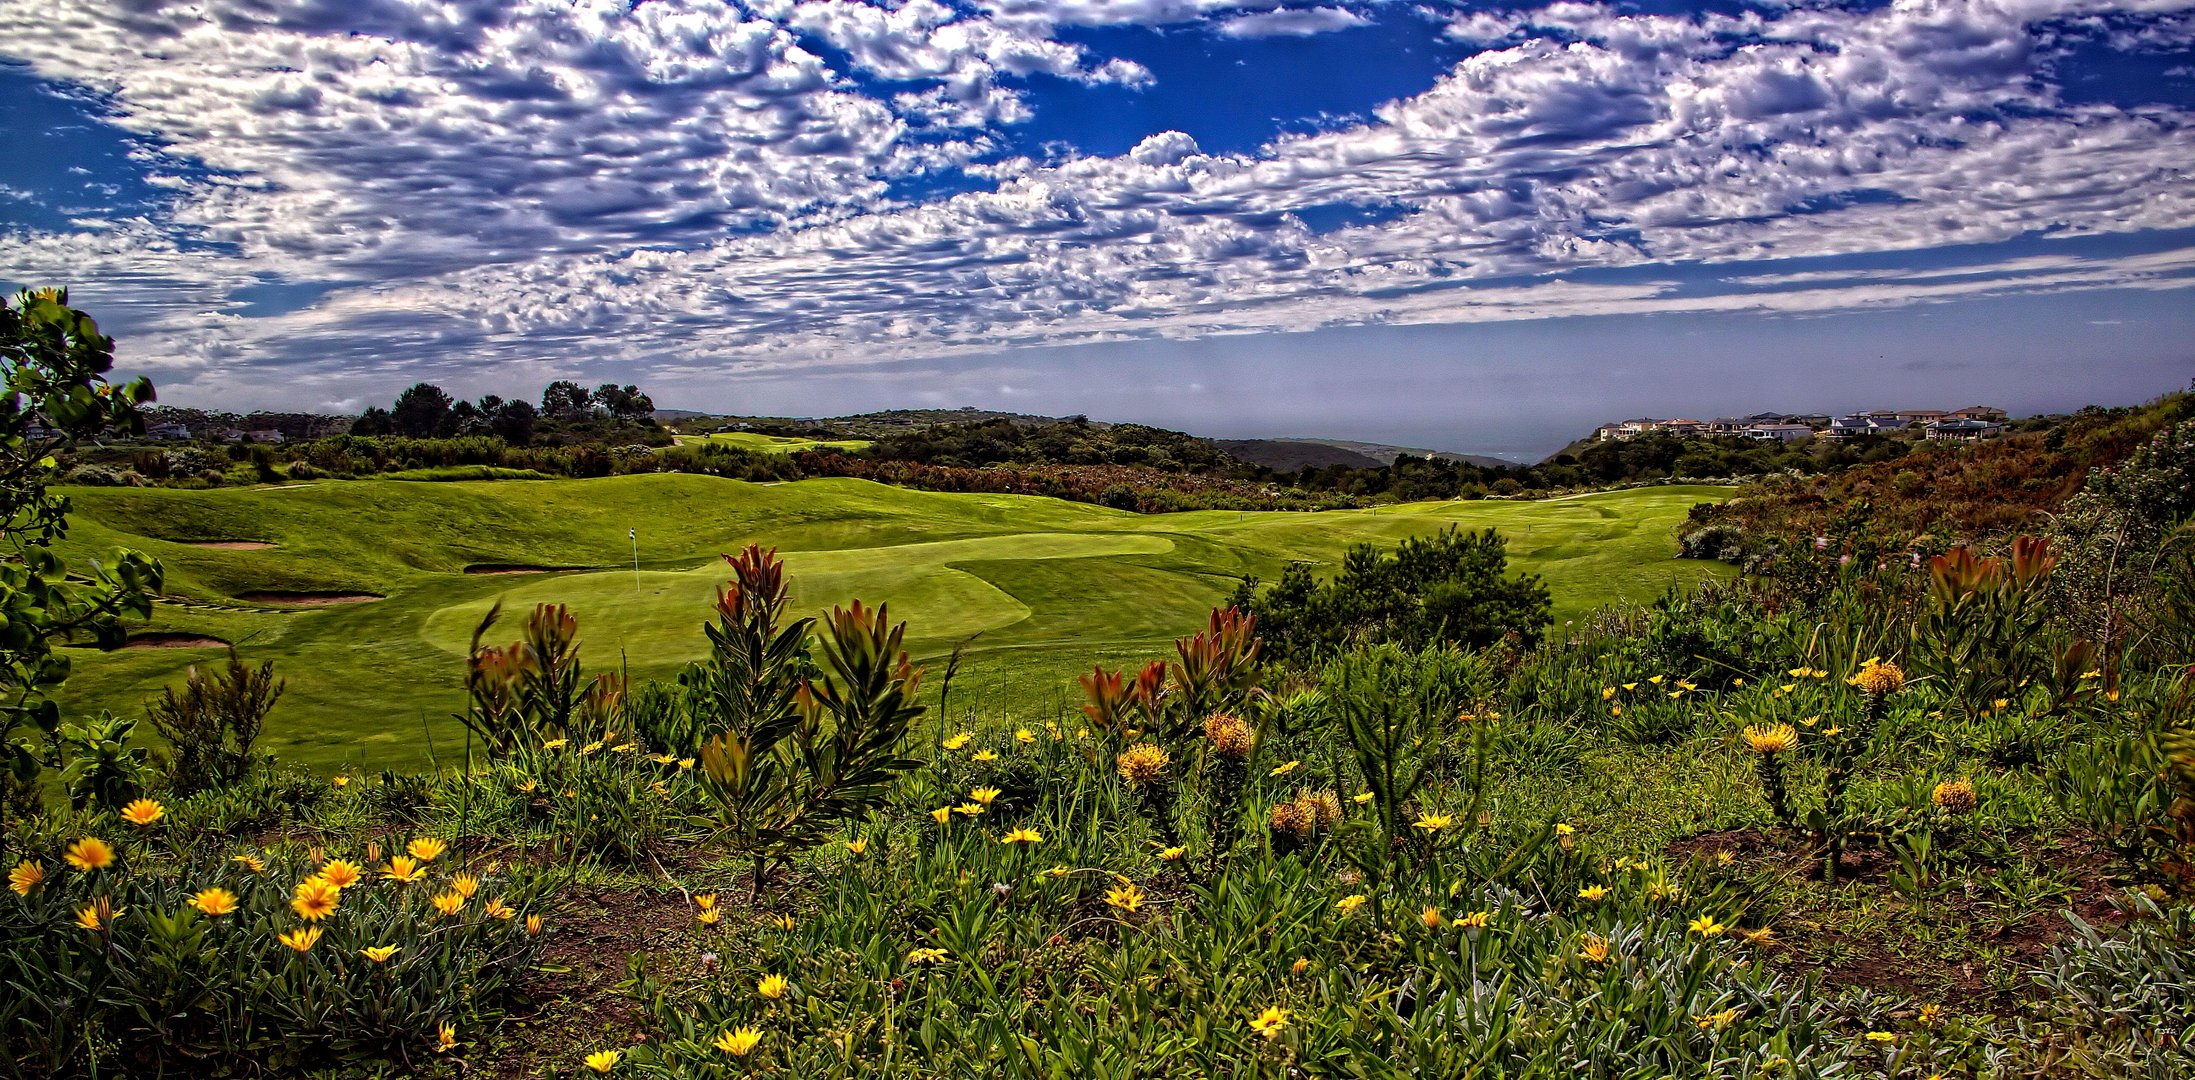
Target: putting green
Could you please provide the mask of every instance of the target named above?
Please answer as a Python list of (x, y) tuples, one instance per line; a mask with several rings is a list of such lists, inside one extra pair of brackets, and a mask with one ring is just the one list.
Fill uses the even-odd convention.
[[(272, 659), (288, 686), (261, 742), (286, 758), (321, 766), (415, 767), (461, 746), (462, 654), (479, 617), (500, 601), (505, 616), (488, 640), (505, 643), (534, 603), (565, 603), (579, 616), (587, 664), (662, 679), (706, 651), (702, 632), (725, 574), (720, 555), (752, 542), (781, 549), (800, 614), (861, 598), (907, 621), (909, 651), (931, 666), (965, 642), (967, 659), (951, 696), (957, 723), (965, 706), (995, 717), (1046, 718), (1073, 710), (1073, 674), (1169, 654), (1171, 639), (1196, 629), (1245, 573), (1271, 580), (1293, 560), (1331, 566), (1356, 541), (1390, 542), (1451, 526), (1499, 528), (1509, 540), (1513, 566), (1547, 578), (1560, 621), (1616, 599), (1647, 600), (1671, 586), (1690, 586), (1719, 567), (1671, 558), (1686, 511), (1726, 489), (1665, 487), (1536, 502), (1442, 502), (1325, 513), (1207, 511), (1149, 516), (1037, 497), (925, 492), (836, 478), (767, 485), (674, 473), (581, 480), (434, 483), (370, 480), (222, 489), (71, 489), (75, 509), (64, 553), (73, 561), (132, 546), (163, 561), (170, 595), (144, 630), (233, 641), (248, 660)], [(220, 648), (143, 648), (104, 654), (79, 649), (62, 704), (71, 715), (106, 709), (129, 715), (191, 665), (219, 660)], [(381, 600), (303, 608), (248, 603), (243, 596), (282, 592), (371, 595)], [(489, 568), (580, 568), (550, 573), (468, 573)], [(270, 547), (202, 547), (206, 541), (259, 541)]]
[(675, 436), (676, 442), (715, 442), (754, 452), (788, 454), (799, 451), (822, 449), (831, 449), (851, 452), (864, 449), (871, 445), (870, 440), (825, 440), (769, 435), (750, 432), (716, 432), (703, 435), (687, 435)]

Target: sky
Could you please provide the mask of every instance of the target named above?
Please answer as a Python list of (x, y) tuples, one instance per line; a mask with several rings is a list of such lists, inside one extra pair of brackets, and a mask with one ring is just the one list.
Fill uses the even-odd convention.
[(1157, 423), (1220, 437), (1322, 435), (1530, 458), (1618, 417), (1994, 405), (2024, 413), (2143, 401), (2195, 378), (2195, 0), (1493, 5), (1442, 0), (879, 0), (85, 0), (0, 0), (0, 285), (66, 284), (170, 405), (356, 411), (423, 379), (464, 395), (530, 396), (554, 378), (641, 384), (664, 407), (797, 415), (959, 405)]

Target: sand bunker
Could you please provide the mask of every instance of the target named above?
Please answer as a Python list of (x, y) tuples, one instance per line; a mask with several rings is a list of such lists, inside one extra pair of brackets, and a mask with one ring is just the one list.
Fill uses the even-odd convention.
[(236, 598), (250, 603), (276, 606), (303, 607), (327, 606), (377, 601), (384, 597), (372, 594), (325, 592), (260, 591), (238, 594)]
[(271, 542), (244, 540), (217, 540), (215, 541), (176, 541), (189, 546), (225, 550), (257, 550), (273, 548), (279, 546)]
[[(230, 642), (210, 636), (180, 632), (150, 631), (130, 636), (120, 648), (127, 650), (148, 649), (174, 649), (227, 648)], [(97, 647), (92, 642), (72, 642), (70, 647), (91, 648)]]
[(590, 569), (586, 567), (547, 566), (528, 564), (485, 563), (470, 565), (464, 568), (463, 573), (470, 575), (509, 575), (554, 573)]

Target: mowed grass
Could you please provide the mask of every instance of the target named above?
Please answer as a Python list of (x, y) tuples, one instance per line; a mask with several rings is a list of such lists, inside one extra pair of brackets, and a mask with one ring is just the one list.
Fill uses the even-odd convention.
[[(579, 616), (589, 666), (663, 679), (707, 650), (702, 630), (724, 577), (720, 555), (752, 542), (782, 550), (799, 610), (816, 611), (859, 598), (908, 621), (908, 649), (929, 666), (933, 700), (946, 654), (967, 644), (949, 711), (1038, 720), (1073, 711), (1076, 673), (1164, 655), (1249, 573), (1271, 581), (1292, 560), (1332, 565), (1353, 542), (1390, 542), (1454, 525), (1499, 528), (1509, 539), (1513, 566), (1543, 574), (1555, 594), (1558, 622), (1617, 599), (1644, 600), (1717, 571), (1709, 564), (1673, 559), (1675, 533), (1693, 503), (1724, 496), (1724, 488), (1665, 487), (1534, 502), (1446, 502), (1324, 513), (1210, 511), (1148, 516), (1038, 497), (921, 492), (844, 478), (763, 485), (704, 476), (658, 474), (599, 479), (427, 484), (366, 480), (216, 490), (76, 489), (67, 556), (81, 560), (124, 545), (155, 555), (166, 566), (170, 595), (147, 630), (200, 634), (236, 643), (247, 660), (271, 659), (289, 687), (261, 742), (288, 761), (403, 769), (463, 752), (463, 654), (476, 624), (499, 601), (505, 614), (487, 640), (507, 643), (534, 603), (565, 603)], [(194, 664), (220, 660), (220, 649), (71, 650), (76, 665), (63, 702), (70, 713), (131, 712)], [(238, 598), (260, 592), (373, 594), (375, 601), (289, 610)], [(467, 568), (519, 565), (568, 569), (489, 576)], [(277, 545), (255, 550), (212, 549), (192, 542), (244, 540)]]
[(675, 437), (678, 442), (712, 442), (729, 445), (744, 450), (758, 452), (788, 454), (798, 451), (825, 449), (839, 450), (851, 452), (865, 449), (872, 444), (867, 440), (823, 440), (769, 435), (750, 432), (716, 432), (703, 435), (681, 435)]

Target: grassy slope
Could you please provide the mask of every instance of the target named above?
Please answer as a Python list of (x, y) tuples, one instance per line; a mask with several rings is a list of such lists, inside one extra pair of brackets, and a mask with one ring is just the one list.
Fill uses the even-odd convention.
[[(1514, 564), (1548, 578), (1562, 619), (1618, 598), (1643, 599), (1711, 572), (1709, 565), (1672, 560), (1673, 534), (1689, 505), (1722, 489), (1658, 488), (1539, 502), (1433, 503), (1317, 514), (1218, 511), (1146, 516), (1037, 497), (922, 492), (839, 478), (770, 485), (667, 473), (576, 481), (423, 484), (366, 480), (223, 490), (77, 489), (69, 556), (80, 559), (117, 546), (134, 546), (163, 560), (177, 602), (162, 605), (152, 628), (202, 633), (237, 642), (248, 659), (273, 659), (290, 687), (262, 743), (287, 758), (317, 765), (418, 766), (434, 750), (459, 746), (462, 655), (474, 624), (499, 599), (507, 615), (490, 640), (515, 637), (514, 620), (536, 601), (572, 605), (595, 665), (627, 663), (636, 675), (662, 677), (701, 653), (723, 552), (754, 541), (786, 551), (797, 603), (810, 610), (860, 597), (909, 620), (909, 649), (933, 660), (976, 633), (953, 703), (1026, 716), (1069, 708), (1072, 673), (1164, 653), (1171, 638), (1192, 630), (1245, 572), (1271, 578), (1292, 559), (1332, 562), (1354, 541), (1390, 541), (1454, 524), (1498, 527), (1509, 537)], [(140, 700), (217, 650), (136, 650), (113, 654), (79, 653), (66, 702), (71, 711), (135, 711)], [(381, 594), (378, 602), (288, 612), (232, 600), (257, 589)], [(596, 567), (600, 570), (524, 576), (466, 575), (473, 563)], [(271, 550), (218, 550), (177, 540), (271, 540)], [(639, 530), (639, 568), (635, 573), (627, 528)]]
[(855, 451), (867, 448), (871, 443), (867, 440), (822, 440), (777, 436), (748, 432), (717, 432), (704, 435), (685, 435), (675, 437), (678, 442), (696, 442), (707, 441), (725, 444), (747, 451), (787, 454), (804, 450), (827, 449)]

